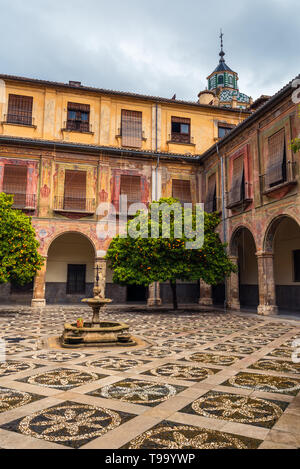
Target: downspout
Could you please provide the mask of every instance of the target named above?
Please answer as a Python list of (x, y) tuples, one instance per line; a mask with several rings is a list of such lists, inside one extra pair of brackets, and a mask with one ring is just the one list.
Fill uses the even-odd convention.
[[(157, 201), (158, 197), (158, 172), (160, 160), (160, 156), (158, 153), (158, 105), (156, 101), (155, 114), (155, 151), (157, 155), (157, 161), (155, 171), (155, 201)], [(157, 293), (157, 284), (155, 281), (154, 286), (154, 299), (156, 303)]]
[[(224, 243), (227, 243), (227, 229), (226, 222), (227, 220), (225, 210), (225, 189), (224, 168), (224, 160), (222, 156), (220, 155), (219, 150), (218, 143), (216, 143), (216, 149), (218, 156), (220, 160), (221, 170), (221, 183), (222, 205), (222, 217), (223, 233), (223, 237)], [(224, 311), (225, 314), (227, 311), (227, 287), (226, 276), (225, 278), (225, 283), (224, 281), (225, 289)], [(225, 246), (225, 248), (224, 247), (226, 253), (227, 250)]]

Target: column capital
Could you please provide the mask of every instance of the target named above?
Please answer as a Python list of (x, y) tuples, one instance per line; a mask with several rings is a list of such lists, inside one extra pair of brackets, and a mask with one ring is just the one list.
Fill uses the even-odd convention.
[(257, 258), (272, 258), (274, 257), (274, 253), (272, 252), (261, 251), (257, 251), (255, 255), (256, 255)]

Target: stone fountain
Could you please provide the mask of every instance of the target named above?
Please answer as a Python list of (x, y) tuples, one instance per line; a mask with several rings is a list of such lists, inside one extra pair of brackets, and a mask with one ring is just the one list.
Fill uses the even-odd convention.
[(61, 337), (61, 343), (63, 347), (68, 348), (94, 347), (123, 346), (132, 346), (137, 344), (128, 333), (129, 326), (123, 323), (106, 321), (100, 321), (100, 311), (105, 305), (109, 304), (113, 300), (105, 298), (105, 277), (102, 268), (97, 265), (96, 270), (96, 278), (94, 290), (94, 297), (82, 300), (82, 302), (86, 303), (92, 308), (93, 314), (91, 322), (82, 322), (78, 328), (78, 323), (70, 324), (66, 323), (64, 326), (64, 331)]

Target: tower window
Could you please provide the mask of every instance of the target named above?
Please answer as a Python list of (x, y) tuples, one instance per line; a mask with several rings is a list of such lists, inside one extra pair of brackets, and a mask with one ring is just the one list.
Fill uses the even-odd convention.
[(223, 85), (224, 83), (224, 79), (223, 75), (218, 75), (218, 85)]

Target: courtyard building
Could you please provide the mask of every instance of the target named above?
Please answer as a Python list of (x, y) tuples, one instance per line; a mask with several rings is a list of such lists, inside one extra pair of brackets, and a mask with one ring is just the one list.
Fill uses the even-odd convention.
[(230, 309), (255, 308), (260, 315), (274, 314), (281, 310), (300, 311), (300, 264), (299, 155), (291, 153), (290, 142), (300, 133), (298, 107), (292, 100), (294, 89), (291, 82), (272, 97), (264, 96), (255, 101), (238, 90), (238, 75), (226, 65), (222, 43), (218, 68), (208, 77), (208, 89), (199, 93), (198, 101), (191, 102), (88, 87), (73, 81), (66, 84), (28, 78), (0, 75), (5, 97), (0, 104), (0, 191), (14, 195), (14, 206), (30, 215), (45, 263), (33, 283), (23, 287), (7, 284), (0, 286), (0, 303), (32, 304), (32, 306), (79, 303), (82, 298), (92, 295), (96, 265), (106, 272), (106, 296), (116, 303), (143, 302), (153, 306), (172, 302), (168, 284), (152, 285), (147, 289), (136, 286), (121, 287), (112, 282), (112, 273), (103, 260), (112, 238), (98, 239), (96, 228), (103, 215), (96, 214), (100, 202), (111, 202), (118, 215), (120, 195), (127, 194), (129, 203), (141, 202), (147, 204), (162, 197), (176, 197), (182, 202), (204, 202), (206, 212), (218, 211), (221, 215), (220, 236), (227, 242), (230, 257), (238, 266), (238, 273), (232, 274), (225, 284), (211, 287), (200, 282), (178, 284), (178, 298), (180, 303), (193, 303), (208, 306), (227, 303)]

